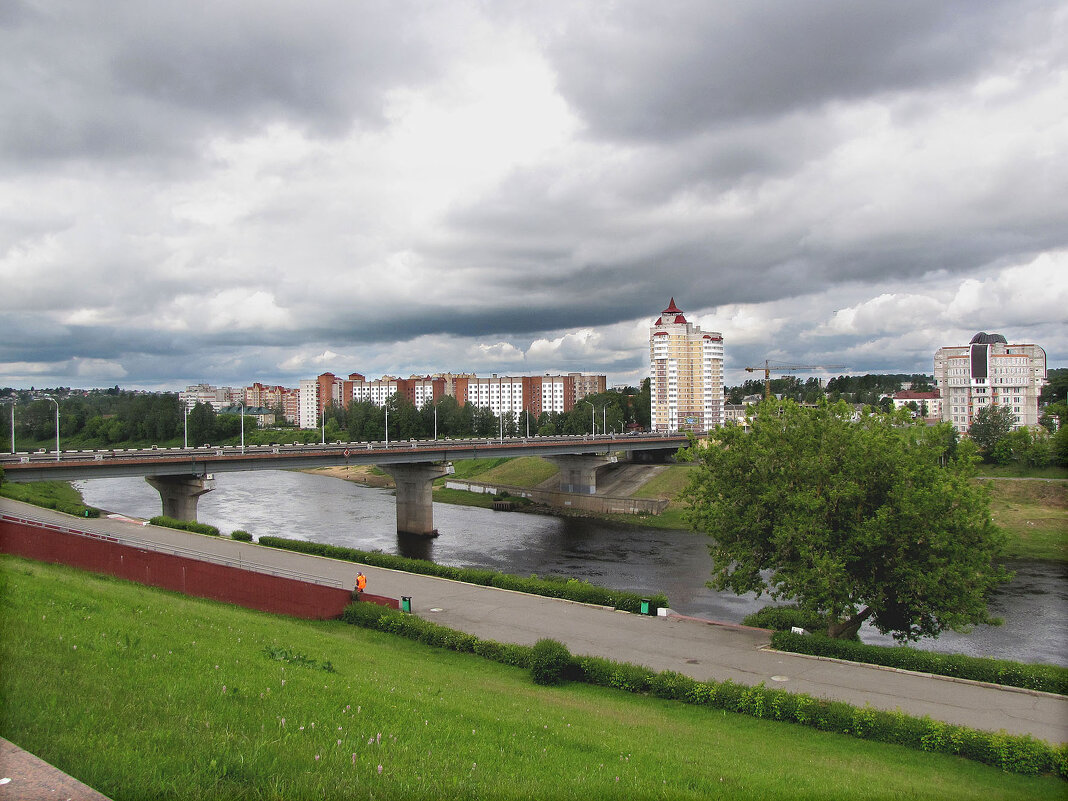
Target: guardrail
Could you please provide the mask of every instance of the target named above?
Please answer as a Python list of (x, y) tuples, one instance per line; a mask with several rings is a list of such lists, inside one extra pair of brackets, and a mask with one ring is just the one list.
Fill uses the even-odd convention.
[[(211, 552), (180, 546), (168, 545), (136, 537), (113, 534), (61, 525), (47, 519), (16, 515), (0, 511), (0, 520), (44, 529), (70, 535), (79, 536), (171, 555), (184, 557), (219, 565), (241, 569), (326, 586), (349, 589), (348, 585), (340, 580), (267, 565), (254, 561), (245, 560), (239, 556), (237, 560), (227, 559)], [(235, 547), (242, 544), (234, 542)]]

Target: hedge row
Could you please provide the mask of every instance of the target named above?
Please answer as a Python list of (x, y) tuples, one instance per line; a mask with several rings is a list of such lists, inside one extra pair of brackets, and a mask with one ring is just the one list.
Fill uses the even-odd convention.
[(62, 501), (53, 499), (41, 498), (41, 499), (26, 501), (40, 507), (53, 509), (69, 515), (86, 518), (98, 518), (100, 515), (100, 510), (96, 508), (74, 503), (69, 503)]
[[(575, 579), (533, 576), (526, 578), (511, 575), (488, 569), (462, 568), (440, 565), (430, 561), (414, 559), (377, 552), (370, 552), (338, 546), (279, 537), (263, 536), (257, 541), (262, 545), (407, 572), (435, 576), (483, 586), (489, 586), (532, 594), (612, 607), (639, 614), (642, 597), (636, 593), (603, 588)], [(667, 598), (660, 594), (650, 597), (650, 614), (659, 608), (668, 606)]]
[[(879, 742), (902, 745), (930, 752), (951, 754), (1025, 775), (1051, 773), (1068, 780), (1068, 743), (1056, 748), (1031, 736), (986, 732), (897, 712), (888, 712), (766, 687), (762, 684), (752, 687), (730, 682), (702, 682), (672, 671), (657, 672), (647, 668), (597, 657), (571, 657), (565, 676), (574, 680), (774, 720), (784, 721)], [(350, 624), (395, 634), (433, 646), (472, 653), (497, 662), (524, 668), (534, 667), (534, 648), (485, 640), (398, 611), (368, 603), (354, 603), (347, 608), (341, 618)]]
[(1039, 664), (1029, 664), (997, 659), (931, 652), (902, 646), (887, 647), (833, 639), (820, 635), (800, 635), (782, 631), (772, 634), (771, 645), (779, 650), (872, 664), (1048, 692), (1068, 696), (1068, 669), (1059, 666)]
[(212, 536), (219, 536), (220, 532), (218, 528), (207, 524), (198, 523), (194, 521), (185, 521), (163, 516), (157, 516), (149, 519), (149, 524), (156, 526), (168, 527)]

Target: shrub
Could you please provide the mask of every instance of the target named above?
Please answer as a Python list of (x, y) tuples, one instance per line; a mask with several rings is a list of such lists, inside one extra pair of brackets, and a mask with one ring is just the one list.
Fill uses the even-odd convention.
[(958, 756), (1026, 775), (1052, 773), (1068, 780), (1068, 744), (1055, 747), (1031, 737), (987, 732), (906, 715), (900, 711), (888, 712), (771, 688), (761, 685), (750, 687), (732, 682), (700, 682), (671, 671), (657, 673), (645, 667), (594, 657), (572, 658), (565, 645), (552, 640), (541, 640), (532, 648), (480, 639), (373, 603), (355, 603), (347, 607), (341, 618), (352, 624), (393, 633), (446, 648), (467, 651), (506, 664), (530, 668), (537, 684), (554, 684), (567, 677), (637, 693), (651, 692), (658, 696), (768, 719), (780, 720), (875, 741), (902, 745), (912, 748)]
[(251, 542), (253, 538), (252, 534), (244, 530), (234, 530), (231, 534), (232, 539), (245, 542)]
[(779, 650), (836, 658), (921, 672), (1068, 695), (1068, 669), (1059, 666), (1040, 664), (1029, 664), (957, 654), (944, 654), (901, 646), (880, 646), (828, 638), (821, 635), (796, 635), (789, 632), (779, 631), (772, 635), (771, 645)]
[(540, 639), (532, 648), (530, 654), (530, 669), (534, 683), (542, 685), (554, 685), (563, 682), (565, 673), (572, 663), (572, 657), (566, 646), (558, 641), (550, 639)]
[[(489, 569), (452, 567), (428, 561), (397, 556), (287, 538), (266, 536), (259, 539), (261, 545), (413, 573), (450, 579), (485, 586), (490, 586), (549, 597), (563, 598), (584, 603), (603, 605), (634, 613), (640, 612), (641, 596), (636, 593), (607, 589), (574, 579), (532, 576), (527, 578), (500, 573)], [(652, 610), (668, 606), (668, 600), (662, 593), (650, 597)]]
[(795, 605), (776, 606), (772, 605), (764, 607), (758, 611), (747, 616), (743, 620), (743, 625), (780, 631), (790, 631), (792, 627), (798, 627), (810, 631), (821, 631), (826, 630), (827, 624), (823, 616), (816, 612), (804, 610)]
[(150, 525), (166, 527), (198, 533), (211, 536), (219, 536), (220, 532), (218, 528), (210, 525), (198, 523), (194, 521), (187, 521), (179, 520), (163, 516), (157, 516), (150, 519)]

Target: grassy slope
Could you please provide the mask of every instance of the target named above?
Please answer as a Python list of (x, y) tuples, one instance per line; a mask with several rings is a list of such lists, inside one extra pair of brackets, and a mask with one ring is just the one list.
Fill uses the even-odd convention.
[(1054, 559), (1068, 562), (1068, 482), (1062, 481), (1005, 480), (989, 480), (991, 491), (991, 509), (994, 522), (1010, 534), (1009, 555), (1015, 558)]
[[(711, 798), (1062, 798), (1063, 781), (1006, 774), (975, 763), (583, 685), (539, 689), (524, 671), (333, 622), (307, 623), (181, 596), (63, 568), (5, 556), (0, 558), (4, 635), (0, 640), (0, 734), (115, 798), (237, 799), (248, 798)], [(337, 672), (321, 669), (328, 660)]]

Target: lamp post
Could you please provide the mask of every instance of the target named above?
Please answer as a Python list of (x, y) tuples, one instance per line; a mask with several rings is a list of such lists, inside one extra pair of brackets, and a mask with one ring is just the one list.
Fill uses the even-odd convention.
[(388, 427), (388, 398), (384, 404), (385, 416), (385, 444), (387, 448), (389, 444)]
[(11, 453), (15, 454), (15, 436), (14, 415), (14, 411), (17, 400), (13, 397), (10, 403), (10, 422), (11, 444)]
[(56, 462), (60, 461), (60, 448), (59, 407), (58, 401), (54, 397), (47, 395), (42, 396), (42, 397), (53, 402), (56, 408)]
[(434, 409), (434, 440), (436, 441), (438, 437), (438, 427), (437, 423), (438, 411), (436, 403), (435, 402)]
[(582, 401), (586, 403), (591, 406), (591, 422), (592, 434), (595, 435), (596, 433), (595, 418), (595, 407), (592, 402), (585, 400)]
[[(241, 451), (243, 455), (245, 451), (244, 434), (244, 427), (243, 423), (244, 419), (244, 406), (243, 402), (239, 402), (240, 414), (240, 433)], [(325, 426), (324, 428), (324, 438), (325, 436)]]
[(325, 444), (325, 405), (321, 409), (322, 431), (322, 444), (326, 445)]
[(186, 403), (184, 414), (184, 440), (183, 438), (184, 446), (183, 444), (184, 449), (188, 449), (188, 416), (190, 411), (190, 407)]

